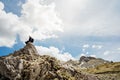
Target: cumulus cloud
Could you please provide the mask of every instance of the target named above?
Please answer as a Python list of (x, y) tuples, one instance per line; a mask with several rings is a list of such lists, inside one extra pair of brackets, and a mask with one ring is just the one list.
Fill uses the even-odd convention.
[(92, 54), (88, 54), (82, 53), (82, 55), (81, 53), (79, 57), (83, 56), (87, 56), (90, 57), (88, 56), (92, 57), (96, 57), (96, 55)]
[(91, 46), (89, 44), (85, 44), (84, 43), (83, 48), (89, 48)]
[(90, 55), (90, 57), (96, 57), (96, 55)]
[(83, 47), (82, 51), (85, 52), (85, 49)]
[(120, 48), (117, 48), (117, 50), (120, 50)]
[(86, 56), (86, 54), (82, 53), (81, 55), (80, 53), (80, 58), (82, 56)]
[(111, 53), (108, 51), (106, 51), (102, 54), (107, 55)]
[(67, 61), (71, 59), (74, 60), (76, 59), (74, 57), (73, 58), (71, 54), (67, 52), (63, 53), (61, 53), (61, 51), (57, 48), (52, 46), (48, 48), (46, 47), (40, 46), (36, 46), (37, 49), (39, 54), (42, 55), (48, 55), (53, 57), (57, 57), (56, 58), (61, 61)]
[[(100, 1), (92, 0), (27, 0), (24, 4), (20, 2), (17, 5), (22, 7), (21, 14), (20, 16), (17, 16), (17, 14), (10, 13), (6, 13), (4, 9), (4, 5), (1, 1), (0, 4), (0, 46), (6, 46), (10, 47), (16, 43), (15, 41), (16, 39), (16, 35), (20, 36), (21, 41), (23, 41), (27, 40), (28, 36), (30, 35), (36, 39), (34, 40), (41, 40), (51, 38), (56, 38), (57, 36), (56, 34), (59, 32), (63, 32), (63, 28), (62, 26), (64, 23), (64, 32), (62, 36), (66, 37), (67, 39), (70, 35), (70, 38), (76, 37), (76, 40), (77, 40), (81, 38), (77, 38), (79, 37), (84, 37), (88, 39), (87, 35), (88, 36), (95, 36), (95, 37), (104, 36), (103, 38), (105, 38), (111, 36), (114, 38), (115, 36), (119, 36), (120, 26), (119, 28), (120, 22), (120, 10), (119, 12), (120, 7), (119, 5), (120, 1), (118, 0), (98, 0)], [(119, 60), (119, 54), (120, 49), (116, 50), (116, 51), (112, 49), (113, 44), (104, 49), (102, 45), (93, 45), (95, 41), (90, 37), (93, 44), (88, 43), (91, 42), (88, 40), (87, 44), (83, 45), (82, 48), (83, 48), (81, 53), (85, 53), (85, 56), (87, 53), (85, 52), (89, 52), (89, 55), (95, 55), (102, 58), (111, 60)], [(60, 53), (61, 57), (63, 54), (70, 57), (69, 53), (65, 53), (61, 54), (60, 50), (56, 48), (55, 48), (56, 53)], [(46, 55), (48, 51), (49, 52), (54, 53), (51, 51), (55, 49), (54, 48), (48, 47), (50, 48), (41, 47), (46, 49), (47, 50)], [(109, 51), (109, 55), (105, 52), (108, 50)], [(107, 44), (103, 40), (102, 44)], [(76, 42), (78, 47), (79, 45), (77, 41), (76, 41)], [(58, 12), (62, 15), (57, 15), (59, 14), (56, 12)], [(60, 17), (62, 18), (60, 20), (59, 16)], [(73, 45), (75, 44), (71, 44), (71, 46)], [(100, 37), (99, 40), (101, 40)], [(119, 38), (116, 39), (119, 40)], [(91, 50), (91, 52), (88, 51)], [(106, 41), (108, 40), (107, 38)], [(65, 39), (64, 42), (65, 44)], [(108, 43), (109, 44), (112, 42)], [(115, 43), (114, 46), (116, 45)]]
[(104, 46), (101, 45), (92, 45), (92, 48), (100, 49)]
[(11, 47), (15, 42), (16, 36), (17, 35), (13, 33), (16, 33), (16, 30), (15, 23), (19, 22), (18, 21), (18, 17), (12, 13), (7, 13), (3, 10), (4, 8), (3, 2), (2, 4), (0, 1), (0, 46), (6, 46)]
[(119, 36), (119, 34), (120, 26), (119, 28), (120, 22), (119, 24), (120, 18), (120, 10), (119, 12), (120, 7), (118, 3), (120, 2), (119, 0), (109, 1), (111, 0), (105, 0), (107, 1), (101, 0), (98, 1), (94, 0), (56, 0), (56, 2), (58, 5), (58, 10), (62, 15), (61, 14), (65, 27), (66, 33), (67, 35), (71, 35), (88, 36), (101, 36), (99, 37), (108, 36)]
[(19, 35), (21, 40), (21, 41), (25, 41), (28, 37), (30, 35), (36, 40), (41, 40), (49, 38), (56, 38), (57, 36), (56, 34), (63, 31), (62, 25), (62, 21), (61, 20), (58, 16), (57, 12), (55, 10), (55, 5), (56, 4), (52, 3), (48, 5), (43, 5), (41, 4), (41, 0), (27, 0), (26, 3), (22, 4), (21, 3), (22, 8), (21, 12), (21, 16), (19, 18), (16, 14), (10, 13), (6, 13), (4, 10), (4, 5), (1, 1), (0, 4), (0, 46), (6, 46), (10, 47), (15, 44), (16, 36), (17, 35)]

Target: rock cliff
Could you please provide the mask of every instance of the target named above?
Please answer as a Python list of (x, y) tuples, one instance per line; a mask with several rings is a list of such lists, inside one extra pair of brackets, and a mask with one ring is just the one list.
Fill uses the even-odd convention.
[(92, 75), (88, 74), (86, 74), (82, 72), (78, 69), (72, 66), (70, 66), (66, 64), (64, 64), (57, 60), (56, 58), (48, 56), (49, 55), (40, 56), (37, 51), (33, 44), (29, 42), (25, 47), (19, 50), (14, 52), (15, 53), (10, 54), (7, 56), (0, 57), (0, 80), (99, 80), (97, 76)]

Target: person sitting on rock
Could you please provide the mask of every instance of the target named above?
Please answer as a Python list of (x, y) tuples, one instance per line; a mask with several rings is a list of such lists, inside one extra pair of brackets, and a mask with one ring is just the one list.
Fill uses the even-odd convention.
[(33, 43), (34, 41), (34, 39), (30, 36), (29, 35), (29, 40), (24, 43), (28, 44), (28, 42), (29, 42)]

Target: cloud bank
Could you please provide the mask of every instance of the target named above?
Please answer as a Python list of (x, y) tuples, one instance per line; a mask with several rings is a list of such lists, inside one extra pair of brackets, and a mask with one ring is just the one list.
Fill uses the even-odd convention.
[[(17, 5), (22, 7), (20, 16), (16, 16), (18, 15), (11, 12), (7, 13), (4, 9), (4, 5), (1, 1), (0, 4), (0, 46), (4, 46), (11, 47), (17, 42), (15, 42), (16, 38), (16, 35), (19, 35), (22, 42), (23, 41), (24, 42), (28, 37), (30, 35), (36, 39), (34, 40), (41, 40), (51, 38), (56, 38), (58, 33), (59, 32), (63, 32), (63, 34), (61, 34), (60, 38), (66, 38), (70, 39), (66, 42), (66, 40), (60, 41), (64, 43), (63, 46), (67, 43), (72, 44), (64, 47), (66, 48), (76, 50), (75, 52), (79, 51), (72, 47), (70, 48), (70, 46), (74, 46), (75, 47), (77, 46), (81, 48), (81, 55), (89, 55), (99, 57), (110, 60), (116, 60), (116, 61), (120, 60), (119, 53), (120, 53), (119, 44), (120, 34), (119, 36), (120, 29), (119, 24), (120, 26), (120, 10), (120, 4), (119, 6), (120, 1), (118, 0), (90, 0), (26, 0), (26, 1), (23, 5), (20, 1)], [(46, 53), (47, 55), (47, 52), (54, 56), (56, 56), (57, 55), (51, 53), (55, 53), (61, 56), (70, 55), (66, 53), (61, 53), (59, 49), (52, 47), (46, 48), (41, 46), (40, 49), (44, 51), (40, 53)], [(82, 38), (86, 38), (85, 41), (86, 44), (83, 43), (84, 39), (82, 41)], [(78, 53), (70, 53), (73, 55), (77, 56)], [(75, 41), (76, 45), (74, 44), (74, 40), (79, 40), (77, 41), (79, 42)], [(94, 43), (98, 41), (98, 45)], [(118, 48), (118, 51), (113, 49)], [(80, 45), (80, 43), (82, 43), (85, 45)], [(60, 15), (58, 15), (57, 11), (58, 13), (59, 11)], [(109, 46), (103, 46), (106, 44)], [(55, 52), (51, 50), (55, 50), (57, 52)], [(70, 56), (67, 58), (69, 59), (71, 57)], [(63, 26), (64, 28), (64, 33), (63, 30)], [(93, 43), (92, 45), (89, 43)], [(64, 60), (65, 57), (63, 57), (63, 59)], [(62, 59), (62, 58), (58, 58), (58, 59)], [(108, 44), (112, 44), (113, 45), (110, 45)], [(73, 51), (71, 50), (68, 52)], [(116, 43), (116, 44), (113, 43), (117, 42)], [(99, 43), (100, 40), (100, 45)], [(58, 45), (60, 44), (59, 42)]]
[(119, 36), (120, 26), (119, 28), (120, 22), (120, 13), (119, 8), (120, 10), (120, 4), (119, 6), (120, 1), (118, 0), (98, 0), (100, 1), (92, 0), (56, 0), (57, 6), (58, 4), (57, 9), (61, 14), (61, 16), (63, 20), (65, 27), (66, 35), (68, 35), (89, 36), (105, 37), (112, 36)]
[(1, 1), (0, 4), (0, 46), (5, 46), (10, 47), (15, 44), (16, 36), (17, 35), (19, 35), (21, 40), (21, 41), (25, 42), (23, 41), (27, 40), (28, 36), (31, 35), (36, 40), (41, 40), (51, 38), (56, 38), (57, 36), (56, 34), (59, 32), (63, 32), (62, 23), (61, 19), (58, 16), (57, 12), (55, 10), (55, 5), (56, 4), (52, 3), (48, 5), (43, 5), (41, 4), (41, 0), (27, 0), (26, 3), (22, 4), (21, 16), (19, 17), (15, 14), (8, 12), (10, 13), (6, 13), (4, 10), (4, 5)]
[(39, 54), (42, 55), (48, 55), (56, 58), (61, 61), (67, 61), (73, 59), (71, 60), (75, 60), (74, 56), (73, 58), (72, 55), (70, 53), (66, 52), (62, 53), (63, 52), (59, 50), (59, 49), (52, 46), (48, 48), (46, 47), (40, 46), (36, 46), (37, 49)]

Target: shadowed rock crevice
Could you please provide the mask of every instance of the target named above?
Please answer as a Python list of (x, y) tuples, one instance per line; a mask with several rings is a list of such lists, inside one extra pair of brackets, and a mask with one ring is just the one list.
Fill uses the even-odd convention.
[(0, 80), (10, 80), (10, 79), (0, 74)]

